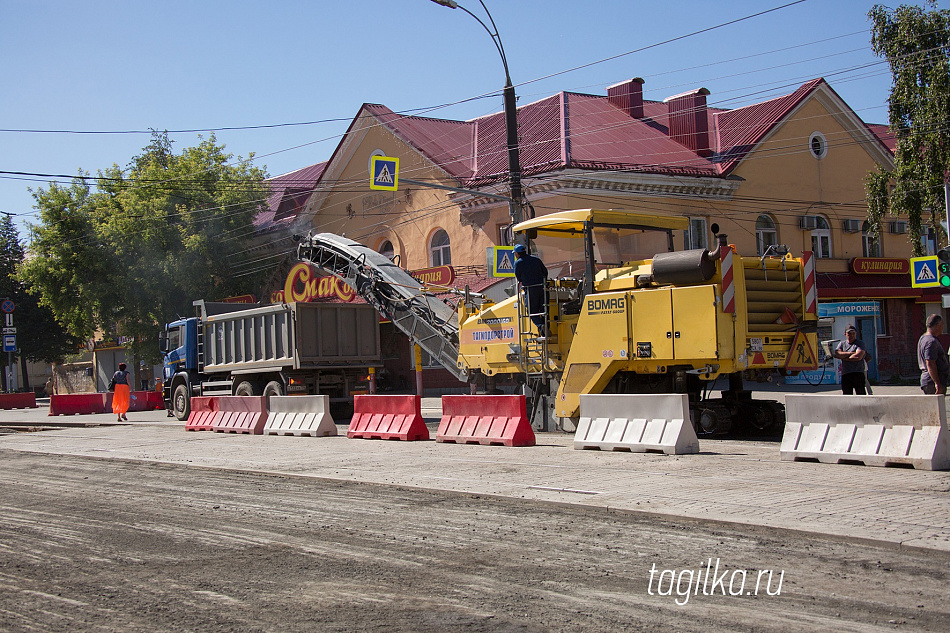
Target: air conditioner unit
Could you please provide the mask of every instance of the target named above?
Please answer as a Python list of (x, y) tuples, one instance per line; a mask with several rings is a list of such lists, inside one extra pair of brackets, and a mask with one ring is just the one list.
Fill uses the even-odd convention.
[(889, 224), (889, 232), (893, 234), (907, 234), (907, 225), (906, 221), (891, 221)]
[(855, 219), (844, 219), (843, 222), (843, 230), (848, 233), (853, 233), (860, 232), (862, 228), (862, 224), (861, 220)]
[(803, 230), (813, 230), (817, 228), (817, 216), (805, 215), (800, 216), (800, 228)]

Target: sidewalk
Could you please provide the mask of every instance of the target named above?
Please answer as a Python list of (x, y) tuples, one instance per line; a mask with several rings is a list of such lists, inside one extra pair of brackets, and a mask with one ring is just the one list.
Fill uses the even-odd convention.
[[(650, 513), (685, 519), (711, 520), (816, 533), (950, 553), (950, 473), (780, 461), (778, 443), (700, 439), (701, 454), (680, 456), (572, 450), (572, 435), (553, 433), (538, 434), (538, 447), (522, 448), (345, 439), (345, 424), (338, 424), (341, 436), (326, 438), (241, 435), (185, 431), (183, 424), (158, 411), (135, 414), (130, 425), (75, 428), (0, 436), (0, 449), (237, 470), (446, 490)], [(424, 398), (423, 411), (433, 436), (440, 410), (438, 398)], [(114, 423), (110, 416), (72, 416), (68, 422)], [(875, 393), (914, 393), (914, 387), (883, 387)], [(775, 389), (768, 396), (783, 400), (786, 392)]]

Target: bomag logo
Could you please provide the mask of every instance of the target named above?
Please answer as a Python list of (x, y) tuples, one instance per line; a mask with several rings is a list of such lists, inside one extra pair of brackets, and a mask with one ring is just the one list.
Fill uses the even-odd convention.
[(587, 310), (589, 314), (616, 314), (624, 311), (626, 307), (624, 298), (622, 297), (607, 299), (588, 299), (587, 304)]

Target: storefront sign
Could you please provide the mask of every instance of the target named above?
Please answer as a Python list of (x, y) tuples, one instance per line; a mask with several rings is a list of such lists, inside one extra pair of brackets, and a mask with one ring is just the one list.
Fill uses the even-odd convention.
[(851, 269), (854, 274), (906, 274), (910, 272), (910, 265), (908, 259), (886, 258), (853, 258), (851, 261)]
[(442, 266), (438, 267), (430, 268), (414, 271), (410, 274), (423, 283), (435, 285), (449, 286), (455, 280), (455, 272), (453, 267), (449, 266)]
[(274, 292), (271, 297), (272, 303), (287, 302), (309, 302), (316, 299), (335, 298), (344, 302), (352, 302), (356, 295), (354, 290), (336, 277), (319, 277), (309, 263), (301, 262), (291, 268), (286, 279), (283, 291)]
[(878, 302), (843, 302), (839, 303), (818, 303), (818, 314), (819, 318), (843, 316), (880, 316), (880, 308)]
[(249, 304), (253, 304), (257, 302), (256, 296), (252, 294), (243, 295), (230, 297), (221, 300), (221, 302), (226, 303), (234, 303)]

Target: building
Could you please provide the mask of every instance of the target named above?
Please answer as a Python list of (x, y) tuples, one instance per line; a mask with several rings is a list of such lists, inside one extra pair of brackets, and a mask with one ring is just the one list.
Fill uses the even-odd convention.
[[(894, 140), (883, 126), (865, 124), (823, 78), (806, 82), (788, 94), (743, 108), (726, 109), (707, 106), (708, 89), (700, 88), (657, 101), (643, 99), (643, 79), (636, 78), (607, 87), (605, 96), (563, 92), (518, 108), (523, 183), (530, 215), (579, 208), (611, 208), (689, 217), (691, 227), (677, 240), (676, 249), (708, 247), (715, 223), (742, 255), (774, 256), (770, 248), (784, 243), (795, 254), (810, 250), (816, 257), (820, 303), (829, 304), (820, 339), (842, 338), (845, 325), (855, 323), (872, 347), (872, 377), (916, 373), (915, 344), (927, 312), (943, 312), (938, 293), (911, 288), (908, 261), (911, 250), (904, 222), (891, 217), (880, 235), (872, 236), (866, 223), (864, 176), (875, 167), (892, 168)], [(511, 286), (487, 276), (486, 249), (508, 243), (508, 204), (476, 193), (506, 193), (508, 181), (504, 113), (463, 121), (401, 115), (380, 104), (363, 104), (328, 161), (276, 178), (270, 213), (260, 219), (261, 259), (280, 261), (268, 292), (280, 289), (291, 267), (291, 234), (310, 231), (342, 234), (393, 257), (411, 271), (450, 266), (465, 273), (465, 284), (491, 292)], [(377, 155), (399, 157), (401, 177), (473, 191), (469, 194), (417, 186), (402, 186), (394, 193), (369, 189), (369, 161)], [(646, 235), (620, 241), (607, 234), (598, 239), (598, 260), (606, 264), (651, 256), (667, 246)], [(541, 239), (535, 244), (553, 276), (581, 276), (582, 251)], [(405, 349), (396, 353), (406, 363)]]

